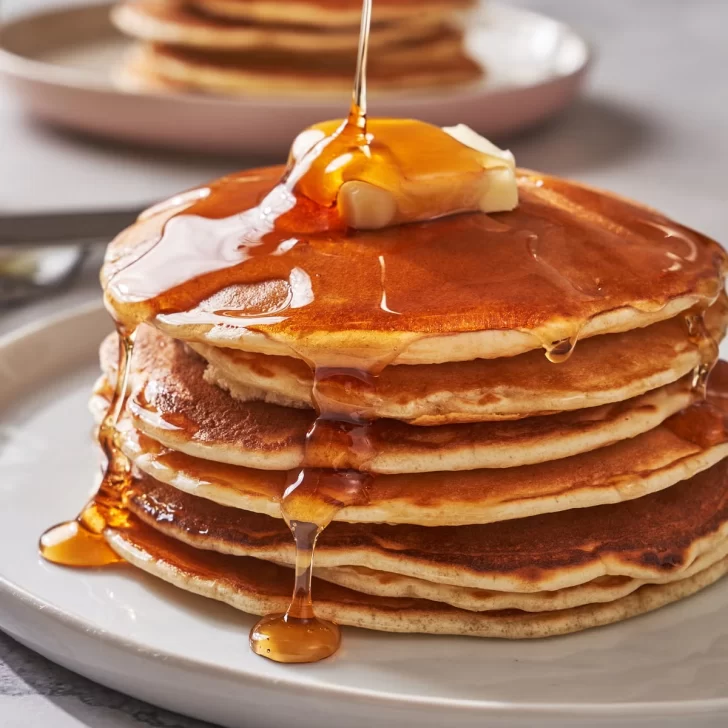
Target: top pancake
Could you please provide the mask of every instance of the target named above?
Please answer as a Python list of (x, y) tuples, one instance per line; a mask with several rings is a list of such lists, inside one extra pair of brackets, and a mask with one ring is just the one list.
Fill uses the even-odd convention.
[[(361, 18), (361, 2), (357, 0), (191, 0), (190, 4), (207, 13), (230, 19), (242, 19), (279, 23), (290, 23), (323, 26), (358, 26)], [(374, 6), (373, 17), (375, 21), (386, 20), (397, 20), (425, 14), (432, 18), (436, 16), (444, 17), (473, 6), (472, 0), (378, 0)]]
[[(267, 24), (241, 19), (223, 19), (206, 14), (192, 6), (160, 0), (128, 0), (112, 9), (112, 20), (119, 29), (132, 36), (145, 41), (213, 50), (242, 50), (253, 49), (282, 50), (293, 52), (335, 53), (345, 51), (356, 52), (359, 39), (359, 26), (318, 28), (310, 25), (280, 24)], [(433, 23), (431, 18), (419, 14), (403, 22), (373, 23), (370, 39), (370, 48), (374, 50), (403, 41), (430, 37), (438, 31), (438, 19)]]
[[(303, 357), (332, 365), (342, 365), (367, 358), (386, 363), (420, 364), (510, 356), (568, 339), (629, 330), (665, 320), (697, 305), (708, 306), (719, 294), (726, 265), (725, 253), (715, 242), (635, 203), (571, 182), (522, 171), (519, 175), (520, 203), (515, 211), (489, 215), (473, 213), (370, 232), (289, 235), (278, 255), (262, 254), (257, 249), (275, 243), (266, 238), (241, 247), (240, 239), (251, 232), (239, 212), (254, 207), (279, 179), (280, 167), (237, 174), (155, 208), (110, 244), (102, 275), (108, 307), (121, 319), (145, 319), (177, 338), (261, 353)], [(194, 286), (181, 285), (194, 276)]]

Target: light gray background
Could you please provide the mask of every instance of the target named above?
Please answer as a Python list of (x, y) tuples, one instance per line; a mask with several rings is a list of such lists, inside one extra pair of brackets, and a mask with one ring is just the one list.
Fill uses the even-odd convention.
[[(582, 31), (598, 51), (588, 94), (560, 119), (524, 136), (500, 141), (512, 147), (519, 164), (591, 182), (668, 211), (672, 216), (725, 242), (728, 236), (728, 1), (716, 0), (521, 0), (517, 3), (562, 18)], [(0, 87), (0, 212), (55, 208), (74, 208), (141, 203), (162, 197), (222, 173), (263, 160), (200, 157), (135, 149), (76, 137), (25, 119)], [(177, 717), (100, 687), (51, 664), (0, 634), (0, 728), (137, 728), (144, 726), (187, 728), (203, 724)], [(97, 295), (93, 263), (77, 289), (42, 305), (0, 317), (0, 333), (46, 312)], [(0, 18), (47, 5), (47, 0), (0, 0)]]

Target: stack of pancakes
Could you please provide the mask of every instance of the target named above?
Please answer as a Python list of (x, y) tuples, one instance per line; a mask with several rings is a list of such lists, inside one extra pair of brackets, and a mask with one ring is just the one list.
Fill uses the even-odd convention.
[[(728, 438), (728, 364), (718, 363), (704, 401), (698, 374), (715, 354), (728, 320), (723, 284), (727, 257), (715, 243), (631, 202), (551, 178), (521, 173), (519, 206), (515, 211), (486, 216), (476, 213), (339, 240), (342, 261), (351, 260), (346, 284), (366, 292), (367, 265), (356, 254), (380, 255), (399, 276), (379, 312), (405, 308), (393, 293), (407, 289), (410, 309), (395, 316), (368, 319), (358, 297), (332, 298), (316, 329), (304, 332), (323, 349), (368, 344), (395, 353), (372, 386), (354, 378), (331, 380), (324, 396), (368, 414), (372, 455), (364, 465), (373, 476), (364, 500), (343, 507), (321, 537), (316, 553), (313, 591), (317, 615), (343, 624), (381, 630), (522, 638), (562, 634), (625, 619), (693, 594), (728, 572)], [(198, 316), (213, 310), (263, 311), (273, 288), (267, 284), (214, 293), (190, 315), (162, 311), (138, 330), (128, 402), (119, 428), (119, 444), (134, 466), (134, 483), (125, 501), (133, 515), (132, 528), (106, 532), (111, 546), (129, 562), (176, 585), (257, 615), (286, 610), (293, 582), (294, 541), (280, 513), (288, 472), (302, 466), (307, 431), (313, 422), (311, 368), (287, 344), (293, 332), (273, 327), (266, 336)], [(184, 202), (179, 198), (152, 211), (110, 245), (103, 277), (110, 309), (123, 309), (110, 281), (145, 252)], [(345, 440), (333, 436), (305, 452), (308, 467), (352, 468)], [(116, 376), (116, 344), (110, 337), (101, 350), (103, 374), (92, 407), (101, 414)], [(278, 170), (239, 175), (233, 182), (256, 199), (277, 178)], [(570, 357), (558, 364), (546, 359), (566, 358), (561, 334), (573, 331), (572, 312), (579, 317), (579, 341)], [(442, 311), (472, 294), (484, 300), (487, 320), (463, 309)], [(477, 228), (481, 246), (461, 250), (459, 233)], [(477, 278), (483, 284), (474, 291), (447, 290), (456, 279), (462, 288)], [(338, 256), (328, 239), (324, 248), (334, 271)], [(297, 253), (309, 260), (319, 243), (311, 242)], [(388, 331), (373, 322), (391, 321)]]
[[(118, 28), (138, 41), (118, 77), (124, 87), (143, 90), (189, 90), (221, 94), (276, 93), (310, 94), (349, 91), (356, 61), (362, 0), (125, 0), (114, 9), (112, 17)], [(426, 87), (442, 87), (476, 80), (482, 76), (482, 68), (466, 54), (460, 13), (471, 5), (471, 0), (388, 0), (376, 2), (369, 45), (374, 52), (369, 64), (369, 84), (372, 90), (398, 90)]]

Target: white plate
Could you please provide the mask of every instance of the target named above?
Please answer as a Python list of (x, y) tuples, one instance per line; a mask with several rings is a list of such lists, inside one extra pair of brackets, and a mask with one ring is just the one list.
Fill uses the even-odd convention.
[(310, 666), (281, 666), (254, 656), (247, 647), (247, 634), (253, 620), (231, 608), (181, 592), (127, 567), (98, 570), (67, 570), (44, 563), (35, 552), (38, 535), (48, 525), (76, 513), (88, 492), (96, 462), (85, 403), (97, 372), (96, 347), (109, 326), (106, 314), (96, 305), (38, 325), (0, 342), (0, 627), (25, 644), (61, 664), (102, 683), (170, 709), (232, 727), (279, 728), (292, 720), (297, 728), (331, 725), (353, 728), (416, 726), (426, 728), (609, 726), (725, 726), (728, 712), (728, 580), (676, 605), (624, 623), (567, 637), (519, 642), (381, 634), (346, 628), (343, 649), (334, 659)]
[[(24, 105), (38, 116), (69, 127), (99, 135), (149, 144), (213, 151), (285, 154), (294, 136), (311, 123), (344, 115), (349, 101), (347, 95), (319, 98), (253, 97), (230, 99), (199, 95), (174, 94), (161, 96), (118, 91), (110, 83), (110, 70), (119, 62), (127, 41), (117, 34), (108, 20), (108, 4), (38, 13), (12, 22), (0, 30), (0, 76), (7, 79)], [(558, 112), (576, 95), (586, 74), (590, 54), (586, 43), (574, 31), (556, 20), (520, 9), (492, 4), (483, 9), (469, 27), (468, 46), (490, 71), (486, 82), (447, 92), (385, 94), (371, 99), (371, 113), (380, 116), (410, 116), (442, 125), (464, 122), (488, 137), (496, 137), (525, 128)]]

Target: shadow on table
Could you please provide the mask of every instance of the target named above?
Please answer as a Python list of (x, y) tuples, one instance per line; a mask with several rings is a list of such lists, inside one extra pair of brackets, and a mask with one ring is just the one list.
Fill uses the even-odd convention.
[(0, 695), (13, 696), (28, 696), (35, 695), (52, 703), (58, 708), (73, 717), (75, 721), (90, 728), (143, 728), (150, 726), (157, 728), (214, 728), (209, 724), (182, 717), (134, 699), (95, 683), (55, 664), (26, 648), (0, 632)]
[[(494, 140), (503, 146), (509, 146), (516, 155), (519, 165), (557, 175), (576, 175), (594, 168), (622, 162), (625, 156), (637, 154), (647, 149), (657, 138), (657, 131), (641, 110), (632, 108), (621, 102), (611, 99), (587, 96), (576, 102), (561, 114), (540, 126), (508, 138)], [(122, 157), (129, 162), (161, 165), (177, 169), (182, 173), (200, 169), (200, 184), (208, 176), (232, 172), (238, 169), (284, 163), (285, 159), (253, 154), (244, 155), (214, 154), (186, 150), (164, 149), (91, 136), (36, 120), (31, 120), (37, 133), (99, 155), (103, 158)]]
[(586, 97), (573, 105), (570, 109), (536, 130), (512, 137), (504, 142), (514, 152), (519, 166), (546, 172), (553, 175), (576, 177), (593, 170), (624, 162), (625, 157), (633, 157), (643, 154), (659, 141), (659, 129), (640, 111), (607, 99)]
[(199, 183), (206, 181), (205, 174), (218, 176), (242, 169), (280, 164), (286, 161), (284, 157), (273, 157), (264, 154), (204, 151), (171, 146), (165, 147), (132, 140), (114, 139), (98, 134), (89, 133), (58, 125), (36, 118), (30, 118), (27, 123), (32, 125), (37, 135), (45, 137), (50, 143), (60, 142), (68, 146), (109, 158), (120, 157), (127, 162), (160, 166), (179, 170), (182, 174), (186, 171), (198, 169), (202, 170)]

